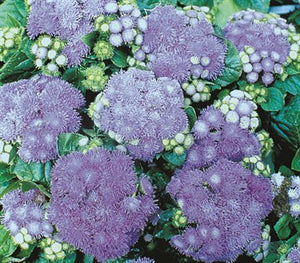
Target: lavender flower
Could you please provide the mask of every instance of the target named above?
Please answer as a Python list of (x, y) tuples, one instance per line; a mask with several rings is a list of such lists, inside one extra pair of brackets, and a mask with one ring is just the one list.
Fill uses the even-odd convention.
[(255, 135), (244, 129), (241, 129), (238, 125), (226, 122), (224, 117), (221, 111), (212, 107), (209, 107), (202, 111), (198, 119), (195, 123), (194, 127), (192, 131), (196, 140), (194, 144), (188, 152), (187, 158), (185, 166), (196, 168), (200, 168), (209, 166), (216, 162), (219, 159), (225, 158), (232, 161), (241, 161), (246, 156), (250, 156), (259, 154), (261, 146), (259, 140)]
[(197, 169), (192, 169), (187, 167), (181, 170), (177, 170), (171, 181), (167, 187), (167, 190), (178, 203), (187, 219), (190, 224), (195, 224), (195, 227), (190, 226), (180, 235), (173, 236), (170, 243), (182, 253), (188, 256), (192, 256), (196, 260), (207, 262), (222, 261), (234, 261), (240, 255), (250, 242), (259, 238), (261, 234), (261, 229), (260, 220), (266, 216), (272, 209), (272, 191), (270, 181), (260, 176), (256, 177), (248, 170), (244, 168), (239, 164), (224, 159), (218, 161), (211, 167), (204, 171)]
[[(145, 226), (146, 222), (149, 217), (156, 209), (153, 199), (153, 189), (148, 179), (143, 178), (142, 191), (146, 194), (137, 194), (137, 178), (133, 168), (133, 161), (123, 153), (117, 151), (111, 152), (101, 148), (97, 148), (86, 153), (86, 154), (75, 152), (59, 159), (53, 168), (51, 173), (52, 179), (52, 202), (49, 211), (49, 215), (50, 221), (56, 225), (59, 231), (59, 236), (63, 241), (67, 242), (86, 253), (94, 256), (100, 261), (104, 261), (108, 259), (115, 259), (128, 253), (130, 246), (137, 242), (140, 232)], [(146, 184), (146, 189), (143, 188)]]
[(299, 262), (300, 260), (300, 248), (299, 246), (294, 248), (293, 248), (289, 254), (288, 255), (288, 259), (289, 259), (291, 263), (295, 262)]
[[(213, 27), (200, 12), (200, 20), (198, 17), (194, 22), (190, 23), (190, 18), (183, 12), (177, 10), (171, 6), (160, 6), (153, 10), (147, 20), (148, 26), (144, 34), (142, 50), (147, 53), (149, 62), (147, 65), (157, 76), (163, 76), (176, 79), (181, 82), (186, 81), (191, 74), (194, 78), (214, 79), (220, 75), (224, 68), (224, 63), (226, 48), (224, 44), (220, 39), (213, 35)], [(191, 12), (196, 11), (191, 9), (187, 14), (191, 16)]]
[(225, 36), (235, 44), (240, 53), (241, 60), (244, 65), (244, 71), (247, 75), (246, 76), (248, 82), (253, 83), (257, 82), (259, 78), (259, 73), (263, 71), (262, 81), (267, 86), (271, 84), (274, 80), (273, 74), (281, 74), (283, 65), (287, 60), (290, 49), (290, 45), (287, 38), (288, 32), (286, 29), (287, 24), (283, 23), (280, 19), (274, 21), (270, 19), (266, 19), (264, 14), (250, 10), (251, 11), (242, 11), (234, 14), (232, 19), (227, 24), (224, 29)]
[(55, 77), (37, 76), (29, 80), (23, 80), (3, 85), (0, 92), (2, 99), (0, 103), (0, 128), (0, 137), (7, 141), (15, 140), (20, 135), (22, 144), (19, 150), (20, 157), (25, 161), (46, 161), (57, 157), (56, 144), (57, 137), (60, 133), (69, 132), (76, 132), (80, 126), (80, 118), (75, 110), (84, 104), (84, 98), (79, 91), (74, 88), (67, 82)]
[(87, 17), (94, 17), (96, 14), (104, 12), (104, 2), (98, 0), (99, 3), (96, 8), (90, 9), (95, 3), (95, 1), (89, 0), (83, 2), (75, 0), (53, 1), (46, 1), (36, 0), (31, 3), (30, 12), (27, 23), (27, 30), (30, 37), (34, 38), (41, 34), (46, 33), (53, 36), (58, 36), (63, 40), (67, 40), (67, 45), (62, 53), (68, 57), (68, 66), (78, 65), (81, 62), (83, 57), (87, 55), (89, 50), (88, 46), (82, 41), (82, 37), (93, 30), (92, 19), (86, 19), (88, 12), (93, 12)]
[(291, 185), (288, 191), (289, 202), (290, 206), (290, 214), (295, 217), (298, 217), (300, 214), (300, 177), (296, 176), (292, 176), (291, 181)]
[[(1, 201), (0, 201), (3, 207), (4, 216), (3, 214), (2, 224), (10, 231), (13, 236), (17, 236), (17, 241), (21, 229), (24, 228), (27, 230), (29, 235), (34, 238), (39, 238), (43, 236), (47, 237), (50, 236), (53, 230), (52, 225), (44, 218), (45, 210), (41, 206), (45, 198), (43, 194), (37, 190), (30, 190), (27, 192), (22, 192), (19, 188), (4, 195)], [(25, 242), (19, 242), (21, 244)]]
[(155, 79), (153, 72), (134, 69), (130, 69), (126, 72), (121, 72), (111, 77), (109, 81), (106, 89), (98, 98), (95, 105), (91, 105), (95, 110), (93, 117), (96, 125), (110, 134), (120, 143), (125, 142), (129, 153), (135, 158), (146, 160), (151, 160), (155, 154), (163, 150), (162, 140), (171, 138), (177, 133), (186, 130), (188, 124), (186, 115), (182, 108), (183, 106), (183, 94), (179, 84), (177, 81), (164, 78)]

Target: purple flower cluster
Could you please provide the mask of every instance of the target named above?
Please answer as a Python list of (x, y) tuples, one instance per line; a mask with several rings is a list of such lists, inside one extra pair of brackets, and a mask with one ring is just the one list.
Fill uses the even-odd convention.
[(221, 111), (212, 107), (208, 107), (202, 111), (192, 130), (195, 138), (194, 144), (188, 152), (187, 159), (185, 165), (194, 168), (201, 168), (209, 166), (216, 162), (217, 160), (225, 158), (232, 161), (239, 162), (246, 156), (258, 155), (260, 152), (261, 145), (257, 137), (252, 133), (245, 129), (240, 128), (237, 124), (226, 122), (224, 116)]
[(260, 244), (258, 241), (256, 247), (253, 241), (260, 240), (261, 232), (261, 227), (260, 220), (266, 216), (272, 209), (272, 191), (270, 181), (260, 176), (255, 176), (248, 170), (244, 168), (239, 164), (225, 159), (221, 159), (212, 166), (206, 170), (202, 171), (198, 169), (194, 169), (188, 166), (181, 170), (177, 170), (171, 181), (167, 187), (167, 192), (177, 201), (190, 224), (196, 224), (195, 227), (190, 226), (180, 235), (176, 235), (171, 238), (171, 244), (182, 253), (188, 256), (192, 256), (196, 260), (207, 262), (222, 261), (233, 261), (246, 250), (254, 251)]
[(43, 0), (33, 0), (30, 7), (30, 12), (27, 23), (27, 30), (30, 37), (34, 38), (41, 34), (46, 33), (53, 36), (58, 36), (63, 40), (67, 40), (67, 46), (63, 49), (62, 53), (68, 57), (68, 65), (71, 66), (81, 64), (82, 58), (88, 54), (89, 50), (88, 46), (82, 41), (82, 37), (93, 30), (92, 19), (93, 18), (100, 14), (106, 13), (107, 6), (114, 5), (116, 1), (108, 0), (86, 0), (82, 1), (76, 0), (47, 1)]
[(111, 44), (114, 46), (120, 46), (124, 43), (129, 43), (133, 41), (138, 45), (141, 45), (143, 38), (142, 34), (137, 34), (137, 31), (144, 32), (147, 27), (147, 23), (145, 19), (141, 15), (140, 10), (132, 5), (125, 5), (121, 6), (117, 6), (115, 12), (115, 13), (119, 12), (119, 16), (113, 20), (109, 24), (109, 30), (111, 34), (109, 39)]
[(145, 226), (148, 219), (157, 209), (153, 199), (153, 189), (151, 184), (147, 177), (141, 177), (139, 185), (140, 193), (137, 193), (137, 183), (138, 179), (133, 168), (133, 161), (125, 154), (117, 151), (111, 152), (100, 148), (89, 151), (85, 154), (77, 152), (72, 153), (59, 159), (51, 171), (52, 181), (51, 191), (52, 193), (52, 201), (49, 210), (49, 215), (50, 221), (54, 223), (59, 231), (59, 236), (63, 241), (67, 242), (86, 253), (94, 256), (100, 261), (104, 261), (108, 259), (115, 259), (128, 253), (130, 246), (137, 242), (140, 233)]
[(289, 202), (290, 208), (290, 214), (295, 217), (298, 217), (300, 214), (300, 177), (296, 176), (292, 176), (291, 179), (291, 185), (288, 191)]
[(44, 216), (45, 210), (41, 206), (45, 198), (43, 194), (36, 189), (30, 190), (27, 192), (22, 192), (19, 188), (4, 195), (0, 202), (2, 204), (4, 213), (3, 216), (2, 223), (11, 233), (14, 236), (20, 232), (21, 228), (26, 228), (29, 234), (35, 238), (40, 238), (41, 236), (50, 237), (53, 230), (52, 225), (47, 221), (46, 221)]
[(290, 261), (292, 263), (300, 262), (300, 248), (299, 246), (297, 247), (292, 249), (290, 253), (288, 254), (288, 258)]
[(95, 112), (93, 117), (96, 125), (107, 132), (116, 134), (118, 142), (125, 142), (128, 151), (133, 157), (147, 161), (152, 159), (154, 155), (164, 149), (162, 142), (163, 139), (171, 139), (175, 134), (186, 130), (188, 124), (187, 117), (183, 109), (184, 99), (182, 89), (177, 81), (166, 78), (161, 78), (155, 79), (153, 72), (136, 69), (129, 69), (128, 71), (118, 73), (111, 77), (106, 88), (101, 96), (99, 103), (96, 104)]
[(157, 77), (168, 77), (182, 82), (187, 80), (190, 75), (194, 76), (195, 78), (214, 79), (223, 72), (226, 48), (223, 42), (213, 34), (214, 32), (212, 25), (207, 21), (201, 13), (194, 22), (190, 25), (190, 18), (183, 13), (170, 6), (159, 6), (153, 10), (147, 19), (147, 29), (144, 34), (144, 39), (142, 48), (143, 52), (148, 53), (148, 67), (155, 73)]
[(280, 20), (268, 20), (264, 19), (265, 15), (255, 11), (242, 11), (237, 13), (233, 17), (234, 19), (228, 22), (224, 29), (225, 36), (235, 44), (240, 53), (241, 60), (243, 64), (243, 70), (246, 74), (248, 82), (253, 83), (257, 82), (261, 76), (262, 82), (267, 86), (271, 84), (274, 80), (274, 74), (282, 74), (283, 70), (283, 65), (287, 60), (290, 49), (290, 45), (287, 38), (288, 30), (286, 29), (281, 30), (280, 27), (286, 28), (288, 25)]
[(84, 98), (78, 90), (74, 88), (67, 82), (58, 78), (44, 76), (40, 75), (28, 80), (23, 80), (3, 85), (0, 91), (1, 100), (0, 103), (0, 137), (7, 141), (15, 140), (20, 136), (22, 141), (22, 145), (19, 149), (19, 155), (25, 161), (46, 161), (57, 157), (56, 142), (57, 136), (62, 133), (69, 132), (76, 132), (80, 126), (80, 118), (78, 114), (74, 109), (80, 108), (84, 103)]

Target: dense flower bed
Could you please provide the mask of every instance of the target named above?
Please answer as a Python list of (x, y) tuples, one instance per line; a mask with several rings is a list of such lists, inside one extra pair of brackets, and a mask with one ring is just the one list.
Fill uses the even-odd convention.
[(64, 0), (4, 0), (0, 5), (0, 203), (1, 207), (0, 236), (0, 262), (116, 262), (139, 263), (168, 262), (233, 262), (300, 263), (300, 38), (297, 9), (288, 20), (268, 11), (270, 1), (250, 1), (228, 0), (206, 1)]

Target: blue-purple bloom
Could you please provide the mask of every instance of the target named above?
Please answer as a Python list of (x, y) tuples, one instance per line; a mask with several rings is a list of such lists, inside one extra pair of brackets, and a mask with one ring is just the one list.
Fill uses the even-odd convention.
[(86, 253), (94, 256), (100, 261), (104, 261), (108, 259), (115, 259), (124, 255), (129, 252), (131, 246), (136, 243), (142, 230), (145, 226), (148, 219), (157, 209), (153, 199), (153, 189), (149, 181), (146, 177), (141, 178), (140, 193), (137, 192), (138, 186), (138, 179), (134, 171), (133, 162), (127, 155), (118, 151), (110, 152), (102, 148), (99, 148), (89, 151), (85, 154), (77, 152), (61, 157), (56, 163), (51, 172), (52, 182), (51, 190), (52, 194), (52, 201), (49, 210), (49, 218), (51, 222), (55, 224), (59, 232), (59, 236), (63, 241), (67, 242)]
[(109, 0), (87, 0), (83, 1), (75, 0), (47, 1), (43, 0), (36, 0), (31, 3), (30, 12), (27, 23), (27, 30), (30, 37), (35, 38), (39, 35), (45, 33), (54, 36), (58, 36), (63, 40), (67, 40), (67, 45), (62, 53), (68, 57), (68, 65), (71, 66), (80, 64), (84, 56), (88, 54), (89, 50), (88, 46), (82, 41), (82, 37), (92, 31), (93, 27), (92, 23), (94, 18), (98, 15), (106, 13), (105, 8), (107, 4), (116, 2)]
[(143, 51), (151, 55), (153, 59), (148, 63), (148, 67), (158, 76), (163, 76), (176, 79), (180, 82), (186, 81), (190, 75), (197, 78), (210, 79), (215, 79), (221, 74), (224, 68), (224, 61), (226, 52), (226, 48), (222, 40), (213, 35), (214, 31), (212, 26), (203, 16), (200, 20), (196, 19), (194, 23), (190, 24), (190, 19), (184, 13), (177, 10), (172, 6), (159, 6), (152, 11), (147, 20), (147, 30), (144, 32)]
[(300, 262), (300, 248), (299, 246), (294, 248), (293, 248), (289, 254), (288, 253), (288, 258), (291, 262), (292, 263)]
[(127, 71), (116, 74), (111, 77), (106, 88), (100, 98), (100, 102), (96, 104), (95, 112), (93, 117), (96, 125), (109, 133), (112, 132), (120, 138), (119, 142), (125, 142), (129, 152), (133, 157), (147, 161), (152, 159), (155, 154), (163, 150), (162, 140), (172, 138), (177, 133), (186, 130), (188, 124), (186, 115), (183, 109), (184, 101), (182, 89), (177, 81), (166, 78), (161, 78), (155, 79), (154, 72), (136, 69), (130, 69)]
[[(170, 243), (182, 253), (188, 256), (192, 256), (196, 260), (207, 262), (222, 261), (234, 261), (248, 246), (253, 241), (260, 240), (261, 230), (260, 220), (266, 216), (272, 209), (272, 188), (269, 180), (259, 176), (255, 176), (248, 170), (244, 168), (240, 164), (224, 159), (220, 159), (212, 166), (206, 170), (202, 170), (186, 167), (181, 170), (177, 170), (171, 181), (167, 187), (167, 190), (178, 203), (187, 219), (189, 224), (195, 224), (195, 227), (190, 226), (186, 228), (183, 234), (172, 236)], [(257, 241), (257, 247), (261, 244)], [(251, 249), (253, 252), (253, 242)]]
[(298, 217), (300, 214), (300, 177), (298, 176), (292, 176), (291, 179), (291, 185), (288, 191), (289, 202), (290, 208), (290, 214), (295, 217)]
[(251, 11), (242, 11), (234, 14), (231, 20), (225, 25), (224, 32), (226, 37), (235, 44), (240, 54), (241, 59), (244, 65), (244, 70), (248, 82), (253, 83), (257, 82), (259, 78), (259, 74), (262, 73), (262, 82), (267, 86), (271, 84), (274, 80), (273, 73), (281, 74), (283, 65), (287, 60), (290, 49), (290, 45), (287, 36), (288, 32), (285, 28), (289, 26), (282, 22), (280, 18), (271, 20), (264, 19), (265, 15), (261, 13), (250, 10)]
[(152, 259), (147, 257), (142, 257), (144, 258), (138, 258), (134, 260), (127, 260), (126, 263), (154, 263), (156, 262)]
[(77, 132), (80, 126), (80, 118), (76, 110), (84, 105), (84, 98), (80, 92), (65, 81), (55, 77), (49, 77), (41, 75), (28, 80), (22, 80), (1, 86), (0, 94), (2, 98), (0, 102), (0, 137), (6, 141), (11, 141), (17, 139), (20, 135), (22, 143), (19, 149), (19, 155), (25, 161), (46, 161), (57, 157), (56, 142), (57, 136), (62, 133), (69, 132)]
[(10, 232), (14, 236), (20, 232), (21, 228), (26, 228), (29, 234), (35, 238), (40, 238), (41, 236), (50, 237), (53, 230), (52, 226), (45, 218), (45, 211), (42, 207), (42, 204), (45, 198), (43, 194), (39, 191), (35, 189), (30, 190), (26, 192), (22, 192), (19, 188), (4, 195), (0, 202), (2, 205), (4, 214), (1, 222)]
[(245, 129), (241, 129), (237, 124), (226, 122), (224, 117), (221, 111), (212, 107), (208, 107), (202, 111), (192, 130), (195, 140), (194, 145), (189, 149), (185, 165), (194, 168), (201, 168), (210, 166), (218, 160), (225, 158), (232, 161), (239, 162), (245, 157), (259, 154), (261, 146), (257, 136)]

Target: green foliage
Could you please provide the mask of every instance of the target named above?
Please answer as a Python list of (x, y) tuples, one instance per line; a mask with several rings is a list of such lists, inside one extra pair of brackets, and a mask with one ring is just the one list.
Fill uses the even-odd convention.
[(70, 153), (76, 151), (82, 151), (88, 142), (88, 138), (85, 136), (80, 134), (74, 133), (63, 133), (65, 134), (60, 134), (57, 141), (57, 147), (58, 153), (60, 156), (69, 154)]
[(284, 214), (277, 222), (274, 227), (274, 229), (279, 239), (286, 239), (290, 236), (291, 232), (290, 223), (292, 223), (293, 219), (293, 217), (292, 216), (288, 214)]
[(287, 92), (293, 95), (300, 95), (300, 75), (296, 73), (297, 74), (289, 75), (286, 79), (282, 80), (279, 80), (275, 81), (274, 86), (283, 92)]
[(185, 153), (182, 155), (176, 155), (173, 151), (171, 152), (166, 152), (162, 154), (162, 156), (165, 160), (173, 165), (178, 166), (182, 166), (185, 161), (186, 157), (186, 153)]
[(300, 171), (300, 149), (298, 149), (292, 161), (291, 168), (296, 171)]
[(3, 225), (0, 225), (0, 259), (2, 263), (3, 261), (3, 259), (8, 257), (13, 254), (16, 249), (17, 249), (17, 245), (14, 244), (11, 236), (8, 230), (7, 231)]
[(267, 101), (266, 102), (261, 104), (262, 108), (266, 111), (277, 111), (281, 110), (284, 105), (284, 97), (280, 90), (276, 88), (272, 87), (268, 88), (268, 94), (266, 98)]
[[(177, 0), (137, 0), (137, 3), (140, 10), (145, 10), (145, 11), (153, 9), (156, 6), (160, 4), (167, 5), (174, 5), (174, 7), (177, 3)], [(181, 0), (183, 1), (178, 1), (181, 2), (189, 2), (187, 1)]]
[(192, 129), (197, 119), (197, 116), (195, 110), (192, 106), (189, 106), (185, 108), (185, 112), (187, 115), (189, 124), (189, 128)]
[(13, 166), (11, 166), (11, 173), (15, 174), (19, 180), (29, 182), (41, 183), (45, 185), (49, 185), (50, 183), (50, 176), (51, 164), (49, 161), (45, 163), (41, 163), (35, 162), (28, 163), (24, 162), (21, 158), (18, 158)]
[(5, 2), (0, 5), (0, 27), (17, 27), (21, 25), (24, 26), (26, 25), (27, 17), (27, 12), (24, 1), (20, 0), (6, 0)]
[(112, 60), (113, 64), (118, 67), (120, 68), (124, 68), (128, 66), (127, 59), (128, 55), (122, 51), (120, 50), (114, 50), (114, 55), (111, 60)]
[(235, 46), (229, 41), (225, 40), (226, 45), (227, 47), (227, 51), (225, 59), (225, 68), (221, 76), (218, 77), (214, 82), (214, 83), (223, 87), (227, 86), (234, 82), (238, 80), (242, 73), (242, 65), (239, 56), (239, 54)]
[(288, 147), (295, 151), (298, 149), (300, 140), (300, 95), (291, 98), (290, 100), (279, 112), (271, 114), (271, 126), (275, 131), (284, 141), (288, 143)]

